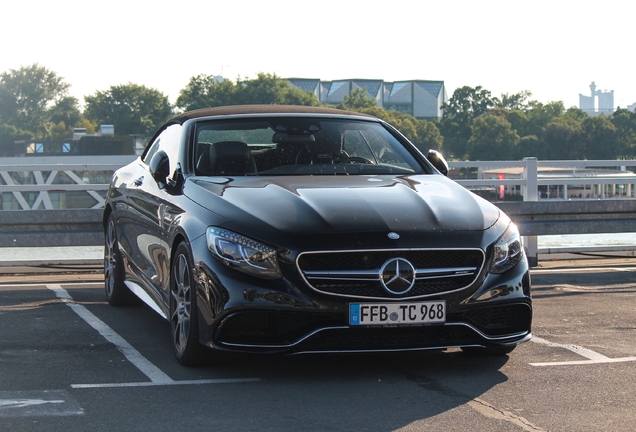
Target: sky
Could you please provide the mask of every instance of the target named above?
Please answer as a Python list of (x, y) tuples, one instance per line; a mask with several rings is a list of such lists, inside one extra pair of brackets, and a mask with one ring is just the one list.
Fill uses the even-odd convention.
[(590, 82), (595, 81), (598, 90), (614, 91), (614, 105), (624, 107), (636, 103), (636, 84), (634, 78), (634, 21), (636, 5), (628, 1), (536, 0), (531, 2), (458, 0), (416, 1), (395, 0), (379, 3), (367, 1), (327, 0), (316, 2), (269, 0), (218, 1), (214, 0), (153, 1), (123, 0), (80, 2), (73, 0), (21, 0), (0, 6), (3, 18), (0, 32), (0, 73), (36, 63), (54, 71), (71, 85), (70, 93), (83, 103), (84, 97), (120, 84), (132, 83), (158, 89), (173, 103), (192, 77), (198, 75), (221, 75), (232, 80), (254, 78), (260, 71), (286, 78), (417, 80), (443, 80), (449, 98), (459, 86), (483, 87), (496, 96), (529, 90), (538, 102), (563, 101), (566, 107), (579, 106), (579, 94), (590, 95)]

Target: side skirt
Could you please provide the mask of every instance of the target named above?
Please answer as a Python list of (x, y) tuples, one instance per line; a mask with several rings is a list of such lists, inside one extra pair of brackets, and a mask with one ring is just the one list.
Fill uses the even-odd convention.
[(132, 292), (151, 308), (166, 320), (168, 319), (166, 315), (158, 304), (137, 284), (133, 282), (127, 280), (123, 282), (130, 290)]

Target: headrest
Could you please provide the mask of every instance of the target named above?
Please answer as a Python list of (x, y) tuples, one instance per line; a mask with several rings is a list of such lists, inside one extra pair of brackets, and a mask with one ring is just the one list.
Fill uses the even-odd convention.
[(237, 141), (224, 141), (215, 143), (210, 147), (209, 158), (211, 175), (239, 175), (255, 172), (255, 165), (250, 152), (249, 148), (246, 143)]

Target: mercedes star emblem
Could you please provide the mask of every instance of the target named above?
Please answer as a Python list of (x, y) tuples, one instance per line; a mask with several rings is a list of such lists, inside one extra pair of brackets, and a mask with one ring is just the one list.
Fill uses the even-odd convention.
[(384, 263), (381, 269), (381, 281), (385, 289), (389, 292), (397, 295), (406, 293), (413, 287), (415, 280), (415, 269), (409, 261), (401, 258), (392, 258)]

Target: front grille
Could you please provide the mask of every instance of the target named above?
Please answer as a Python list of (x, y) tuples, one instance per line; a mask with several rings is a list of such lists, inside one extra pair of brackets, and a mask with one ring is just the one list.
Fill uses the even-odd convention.
[(346, 321), (342, 314), (307, 313), (259, 311), (249, 311), (236, 313), (224, 319), (217, 331), (216, 339), (225, 344), (270, 345), (289, 345), (318, 329), (326, 327), (336, 327), (346, 325)]
[[(469, 286), (477, 279), (484, 262), (484, 252), (480, 249), (425, 249), (423, 250), (385, 250), (310, 252), (301, 254), (298, 258), (298, 267), (306, 281), (313, 289), (322, 293), (346, 297), (373, 299), (409, 299), (430, 296), (455, 291)], [(407, 261), (412, 267), (405, 263), (407, 275), (414, 270), (414, 280), (411, 287), (396, 291), (387, 289), (387, 281), (391, 279), (383, 272), (383, 267), (390, 261), (398, 258)]]

